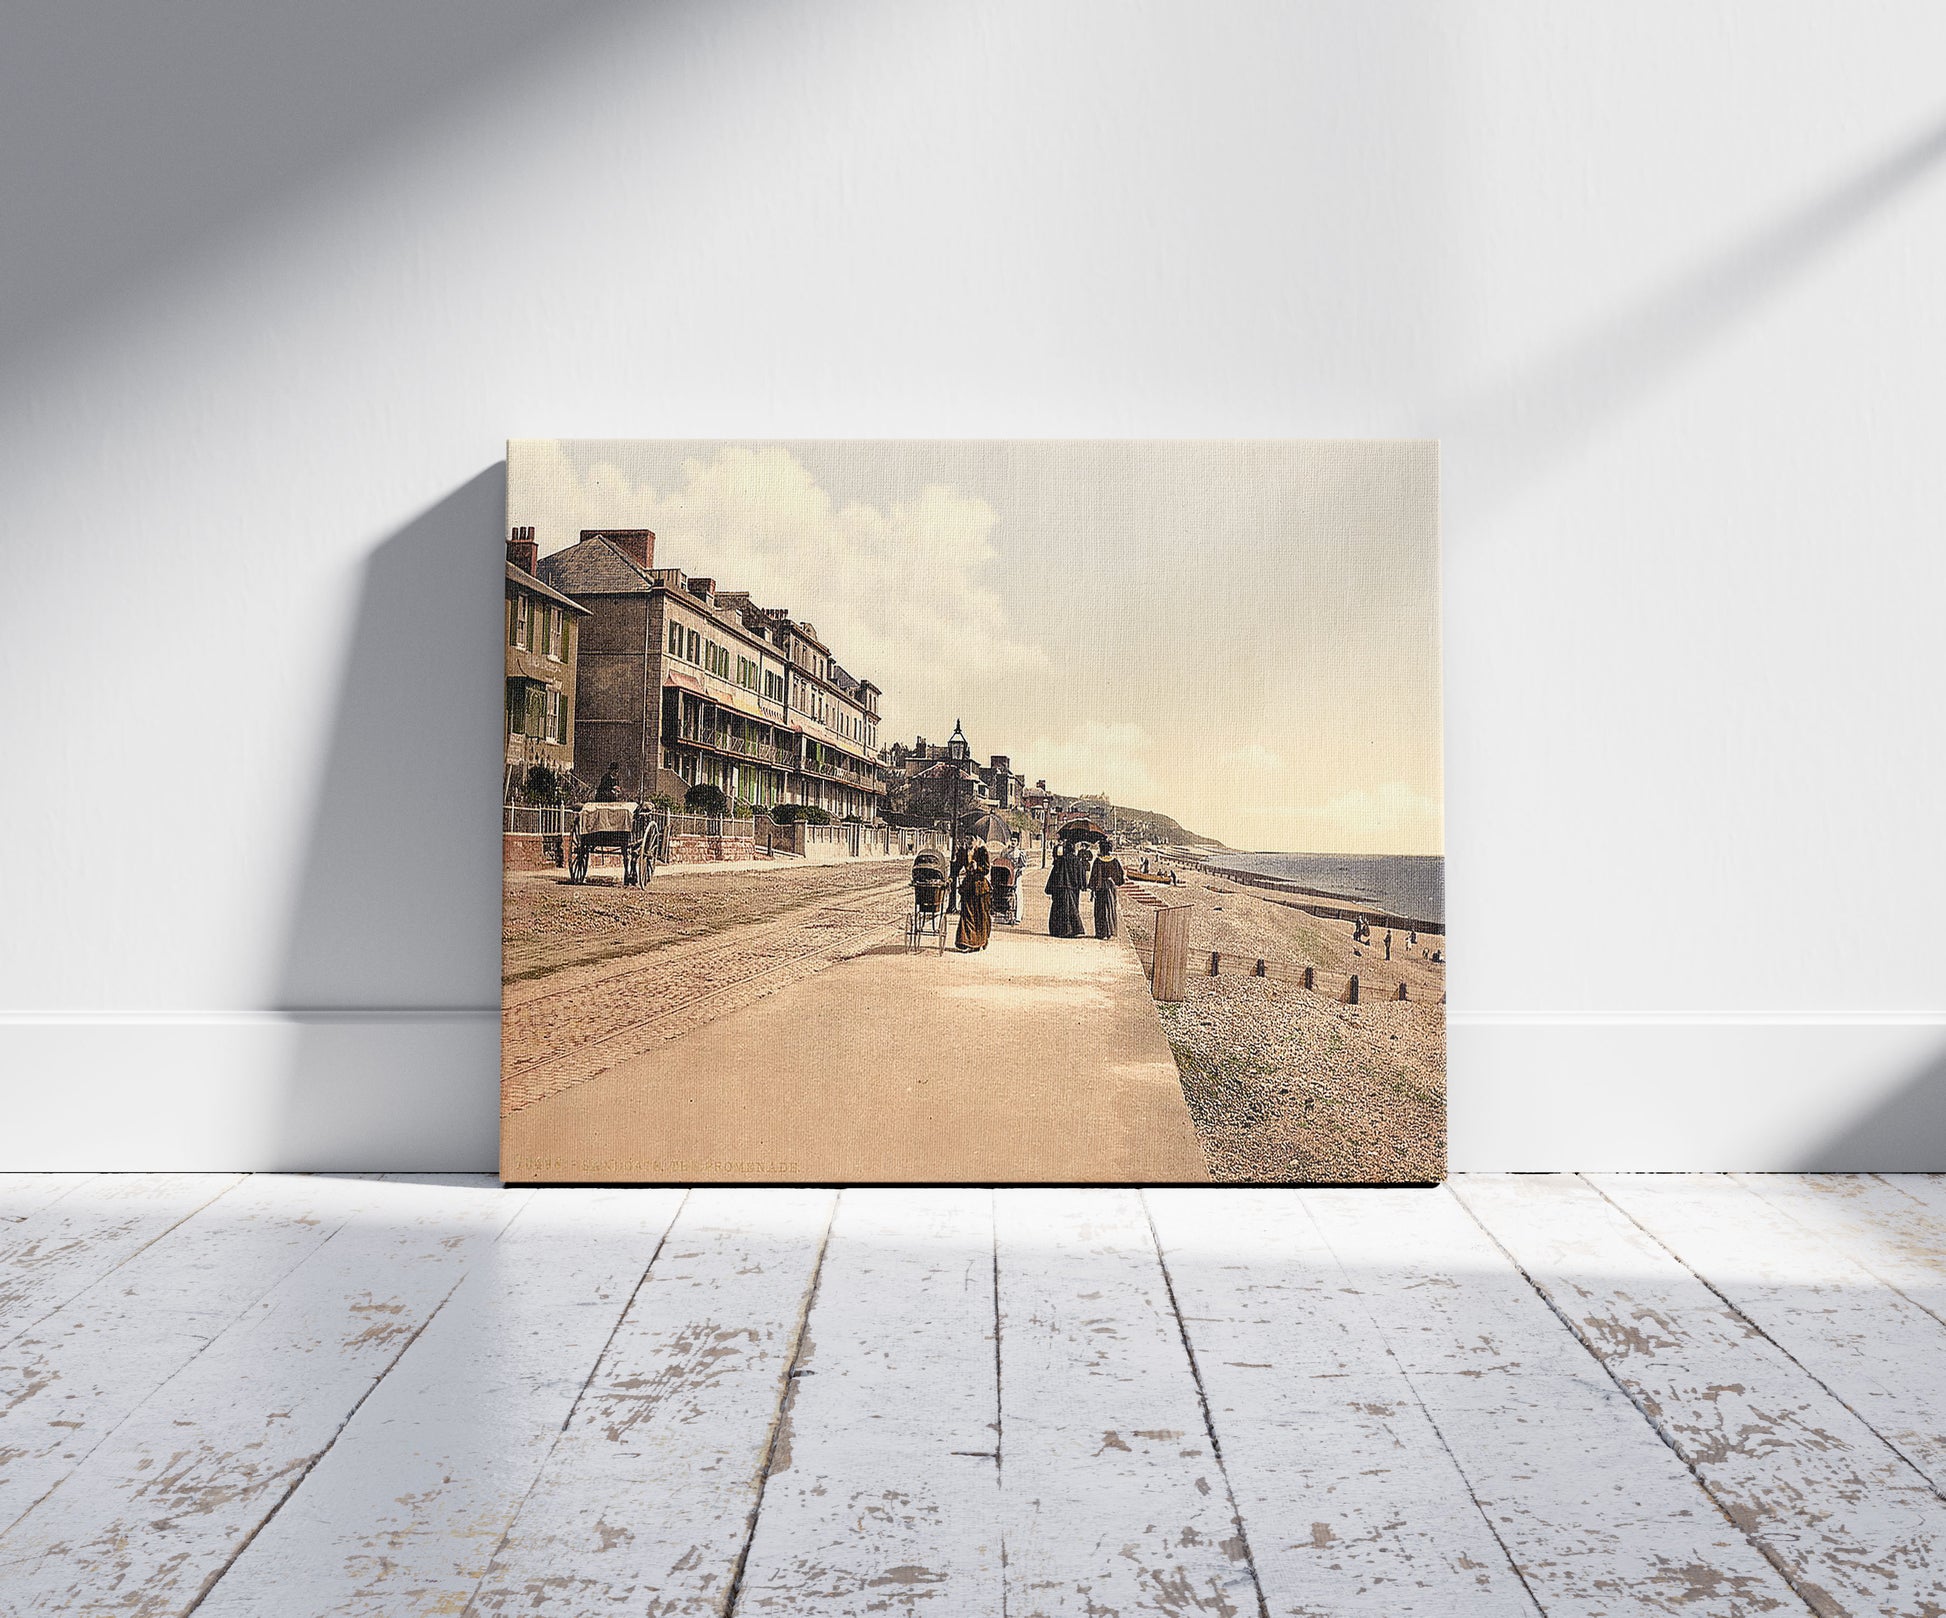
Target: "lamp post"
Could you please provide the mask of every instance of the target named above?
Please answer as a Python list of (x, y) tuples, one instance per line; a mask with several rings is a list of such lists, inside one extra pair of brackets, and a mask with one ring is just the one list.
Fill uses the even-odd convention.
[[(956, 860), (958, 854), (959, 830), (959, 809), (963, 767), (970, 750), (960, 722), (956, 719), (955, 729), (947, 745), (948, 757), (953, 773), (952, 812), (950, 839), (949, 860)], [(956, 911), (958, 907), (956, 886), (948, 895), (948, 911)]]

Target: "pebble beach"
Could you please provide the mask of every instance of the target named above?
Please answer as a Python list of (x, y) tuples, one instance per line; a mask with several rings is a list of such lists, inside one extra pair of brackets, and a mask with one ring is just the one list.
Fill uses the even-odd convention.
[[(1367, 945), (1354, 940), (1352, 922), (1308, 913), (1303, 896), (1247, 888), (1213, 873), (1184, 870), (1176, 887), (1156, 890), (1171, 903), (1189, 903), (1189, 969), (1184, 1000), (1158, 1006), (1213, 1179), (1229, 1183), (1429, 1182), (1445, 1173), (1445, 972), (1443, 935), (1394, 933), (1390, 960), (1378, 927)], [(1139, 950), (1152, 943), (1153, 916), (1140, 905), (1126, 904), (1123, 912)], [(1355, 972), (1362, 982), (1358, 1006), (1343, 1002), (1345, 979)], [(1317, 988), (1307, 991), (1297, 980), (1304, 966), (1313, 967)], [(1207, 973), (1212, 950), (1221, 957), (1217, 976)]]

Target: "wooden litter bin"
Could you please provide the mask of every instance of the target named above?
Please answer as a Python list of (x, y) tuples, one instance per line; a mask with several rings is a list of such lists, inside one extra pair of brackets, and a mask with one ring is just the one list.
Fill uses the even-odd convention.
[(1158, 1001), (1180, 1001), (1184, 995), (1189, 921), (1192, 905), (1161, 905), (1156, 912), (1151, 974), (1152, 997)]

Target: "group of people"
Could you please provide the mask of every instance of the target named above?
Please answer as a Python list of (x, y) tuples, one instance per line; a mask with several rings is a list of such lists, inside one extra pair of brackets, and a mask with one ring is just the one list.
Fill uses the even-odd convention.
[(1113, 842), (1103, 839), (1098, 858), (1085, 841), (1071, 839), (1063, 842), (1051, 865), (1045, 891), (1052, 899), (1048, 931), (1055, 937), (1082, 937), (1086, 933), (1080, 911), (1080, 894), (1090, 892), (1093, 897), (1095, 938), (1110, 939), (1116, 937), (1119, 920), (1119, 888), (1128, 880), (1125, 868), (1115, 855)]

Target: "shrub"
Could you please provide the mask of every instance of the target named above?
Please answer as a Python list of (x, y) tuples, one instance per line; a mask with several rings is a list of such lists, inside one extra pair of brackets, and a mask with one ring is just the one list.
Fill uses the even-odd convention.
[(728, 799), (719, 787), (708, 783), (699, 783), (689, 788), (685, 794), (684, 807), (688, 812), (709, 816), (723, 816), (728, 810)]
[(809, 824), (828, 825), (832, 823), (832, 818), (828, 811), (813, 805), (801, 805), (799, 809), (799, 818)]
[(675, 798), (667, 794), (658, 793), (652, 796), (649, 802), (651, 808), (664, 813), (675, 812), (679, 806)]
[(549, 805), (565, 802), (568, 795), (569, 777), (544, 765), (537, 764), (529, 767), (523, 782), (523, 792), (530, 803)]

